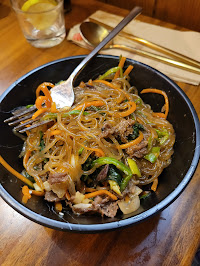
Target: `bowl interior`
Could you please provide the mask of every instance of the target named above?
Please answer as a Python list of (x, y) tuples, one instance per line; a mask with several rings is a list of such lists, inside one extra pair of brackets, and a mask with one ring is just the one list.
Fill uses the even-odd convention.
[[(199, 137), (196, 132), (198, 132), (199, 128), (198, 118), (188, 98), (177, 85), (161, 73), (141, 63), (127, 59), (125, 67), (133, 63), (134, 68), (130, 75), (130, 83), (138, 88), (139, 93), (144, 88), (152, 87), (166, 91), (169, 98), (170, 107), (168, 119), (173, 125), (176, 133), (176, 140), (174, 148), (174, 153), (172, 162), (169, 167), (165, 169), (159, 178), (159, 183), (158, 190), (147, 199), (141, 201), (141, 207), (134, 213), (127, 215), (119, 215), (114, 218), (102, 218), (98, 216), (84, 215), (86, 216), (77, 216), (66, 210), (64, 217), (59, 217), (53, 210), (51, 205), (46, 203), (42, 198), (36, 197), (32, 197), (24, 207), (21, 202), (22, 196), (21, 190), (22, 182), (6, 170), (0, 165), (0, 179), (1, 181), (0, 192), (5, 200), (13, 207), (24, 215), (41, 224), (59, 229), (68, 230), (85, 230), (90, 231), (86, 225), (103, 225), (98, 228), (94, 226), (92, 230), (95, 231), (111, 228), (117, 222), (122, 221), (118, 227), (138, 222), (162, 209), (168, 205), (180, 194), (191, 178), (198, 161), (199, 155), (199, 149), (195, 149), (199, 144)], [(22, 147), (23, 141), (12, 133), (11, 127), (2, 122), (11, 115), (10, 111), (17, 107), (34, 103), (35, 99), (35, 90), (40, 83), (47, 81), (54, 83), (67, 78), (72, 71), (82, 60), (84, 56), (78, 56), (62, 59), (42, 66), (30, 72), (11, 85), (7, 91), (1, 96), (0, 109), (1, 135), (0, 141), (1, 155), (13, 168), (20, 172), (23, 170), (22, 160), (18, 157)], [(111, 56), (98, 56), (90, 62), (77, 79), (76, 83), (96, 78), (110, 68), (118, 64), (118, 58)], [(159, 111), (163, 105), (164, 101), (162, 97), (156, 94), (147, 94), (142, 96), (143, 100), (151, 105), (154, 111)], [(80, 225), (76, 229), (73, 225)], [(113, 225), (106, 226), (109, 223)], [(85, 227), (81, 228), (82, 224)]]

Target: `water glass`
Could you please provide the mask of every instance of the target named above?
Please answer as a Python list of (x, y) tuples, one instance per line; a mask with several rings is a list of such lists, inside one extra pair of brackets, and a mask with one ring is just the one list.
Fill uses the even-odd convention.
[(23, 33), (27, 41), (32, 45), (39, 48), (45, 48), (52, 47), (61, 43), (64, 39), (66, 35), (63, 4), (63, 0), (11, 0), (12, 6), (16, 13)]

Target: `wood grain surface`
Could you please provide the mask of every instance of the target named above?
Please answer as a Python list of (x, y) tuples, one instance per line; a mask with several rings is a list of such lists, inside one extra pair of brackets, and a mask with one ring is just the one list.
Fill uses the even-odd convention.
[[(62, 232), (47, 228), (32, 222), (20, 215), (0, 199), (0, 265), (4, 266), (49, 265), (53, 266), (66, 265), (145, 265), (153, 266), (160, 265), (190, 265), (200, 242), (200, 205), (199, 198), (200, 176), (200, 165), (199, 165), (191, 181), (185, 190), (177, 200), (162, 212), (146, 221), (126, 229), (98, 234), (82, 234), (67, 232)], [(45, 63), (61, 58), (74, 55), (87, 54), (89, 51), (70, 43), (66, 39), (59, 45), (49, 49), (38, 49), (33, 47), (27, 43), (20, 30), (15, 14), (11, 9), (8, 0), (3, 0), (0, 4), (0, 93), (2, 93), (17, 79), (29, 71)], [(97, 10), (104, 10), (115, 14), (126, 15), (128, 11), (93, 0), (72, 0), (72, 12), (65, 14), (66, 27), (67, 31), (71, 27), (84, 19)], [(200, 95), (200, 86), (197, 87), (182, 83), (177, 83), (186, 93), (192, 102), (199, 116), (200, 116), (200, 107), (199, 103)], [(138, 18), (143, 21), (178, 29), (179, 27), (147, 17), (140, 15)]]
[(143, 14), (149, 16), (163, 20), (195, 31), (200, 31), (200, 18), (199, 14), (200, 8), (200, 0), (173, 0), (169, 1), (157, 0), (122, 0), (124, 1), (118, 0), (99, 0), (99, 1), (130, 10), (136, 5), (142, 6), (143, 10)]

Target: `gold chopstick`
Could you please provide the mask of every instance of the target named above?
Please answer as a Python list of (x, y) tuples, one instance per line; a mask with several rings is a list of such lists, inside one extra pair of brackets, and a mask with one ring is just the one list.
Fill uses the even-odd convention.
[[(177, 59), (183, 63), (190, 65), (197, 68), (200, 68), (200, 62), (199, 62), (188, 57), (180, 54), (171, 50), (167, 48), (165, 48), (149, 41), (135, 36), (125, 32), (121, 31), (118, 35), (119, 35), (126, 38), (141, 44), (156, 51), (161, 52), (176, 59)], [(95, 19), (91, 18), (89, 18), (89, 20), (98, 24), (108, 29), (109, 30), (113, 29), (113, 27), (107, 25)]]
[(184, 70), (192, 72), (198, 74), (200, 74), (200, 68), (197, 68), (193, 66), (186, 64), (182, 62), (179, 62), (175, 60), (159, 55), (155, 54), (145, 51), (130, 47), (129, 46), (121, 45), (113, 44), (115, 45), (109, 45), (109, 49), (120, 49), (128, 51), (139, 55), (153, 59), (158, 61), (162, 63), (165, 63), (172, 66), (180, 68)]

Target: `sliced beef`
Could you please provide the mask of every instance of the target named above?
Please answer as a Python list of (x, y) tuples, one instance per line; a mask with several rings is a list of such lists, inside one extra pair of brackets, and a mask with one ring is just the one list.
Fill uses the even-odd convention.
[(135, 121), (131, 119), (124, 119), (120, 121), (119, 124), (114, 127), (109, 123), (107, 122), (105, 122), (101, 130), (102, 130), (102, 132), (100, 136), (102, 138), (106, 138), (110, 135), (114, 135), (116, 138), (121, 140), (121, 142), (126, 143), (127, 141), (127, 137), (131, 134), (133, 133), (133, 126), (135, 123)]
[(116, 126), (115, 127), (115, 132), (114, 130), (115, 135), (119, 136), (122, 142), (125, 143), (127, 142), (127, 137), (131, 134), (133, 133), (133, 126), (135, 123), (136, 122), (132, 119), (124, 120), (126, 119), (120, 121), (120, 123)]
[(148, 143), (149, 142), (143, 139), (140, 143), (129, 147), (126, 149), (126, 153), (132, 158), (134, 157), (141, 158), (148, 153), (147, 147)]
[(65, 173), (58, 173), (54, 174), (50, 173), (48, 179), (49, 184), (52, 185), (54, 184), (67, 182), (67, 174)]
[(97, 196), (92, 203), (87, 204), (81, 203), (73, 205), (72, 204), (72, 203), (67, 202), (66, 204), (71, 208), (74, 213), (79, 214), (95, 213), (99, 213), (103, 216), (111, 217), (115, 217), (118, 209), (119, 208), (117, 202), (110, 202), (110, 201), (109, 197), (105, 197)]
[(135, 189), (136, 187), (135, 183), (133, 179), (131, 179), (128, 184), (124, 191), (122, 193), (123, 198), (124, 196), (130, 193), (133, 194), (135, 193)]
[(98, 212), (103, 216), (104, 215), (108, 217), (111, 217), (112, 218), (116, 216), (117, 211), (119, 207), (118, 208), (118, 203), (116, 202), (111, 202), (109, 203), (104, 206), (100, 208), (99, 208)]
[(93, 202), (92, 204), (95, 211), (99, 212), (102, 216), (106, 215), (108, 217), (115, 217), (118, 209), (119, 208), (117, 202), (110, 202), (108, 197), (103, 197), (97, 196)]
[(55, 193), (51, 191), (47, 191), (46, 193), (45, 191), (45, 200), (49, 202), (57, 202), (61, 200)]
[(109, 122), (105, 122), (102, 128), (101, 129), (102, 133), (101, 131), (100, 138), (107, 138), (108, 136), (113, 134), (115, 130), (115, 129)]
[(109, 168), (109, 165), (108, 164), (104, 166), (102, 170), (101, 170), (97, 176), (96, 181), (99, 182), (105, 180), (107, 176)]

